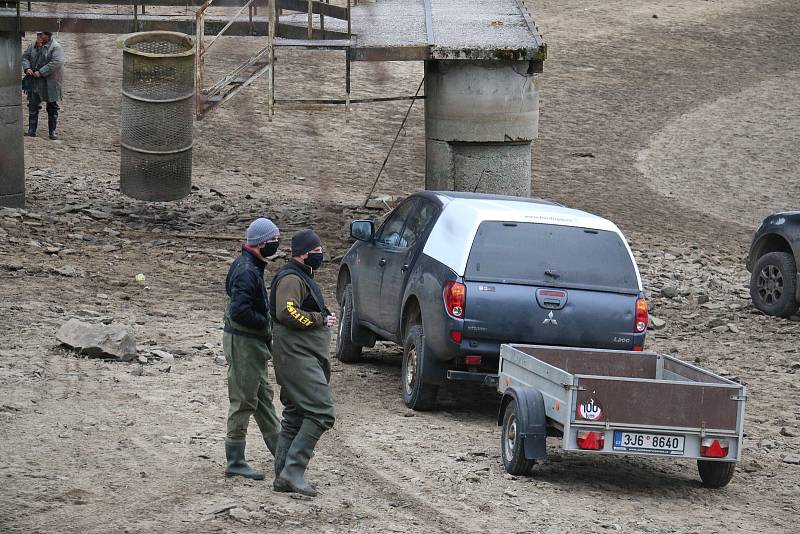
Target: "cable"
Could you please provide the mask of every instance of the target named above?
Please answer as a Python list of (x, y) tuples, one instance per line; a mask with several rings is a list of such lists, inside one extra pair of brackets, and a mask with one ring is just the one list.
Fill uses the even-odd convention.
[(374, 182), (365, 200), (364, 205), (365, 209), (386, 165), (397, 140), (404, 126), (413, 107), (419, 93), (423, 86), (425, 78), (423, 78), (417, 90), (395, 136), (384, 161)]

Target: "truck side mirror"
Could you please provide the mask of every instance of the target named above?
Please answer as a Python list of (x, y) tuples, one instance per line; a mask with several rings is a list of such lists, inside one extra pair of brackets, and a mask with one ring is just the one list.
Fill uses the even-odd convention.
[(362, 241), (370, 241), (373, 239), (374, 231), (374, 225), (372, 221), (366, 220), (357, 220), (351, 222), (350, 229), (350, 234), (352, 238)]

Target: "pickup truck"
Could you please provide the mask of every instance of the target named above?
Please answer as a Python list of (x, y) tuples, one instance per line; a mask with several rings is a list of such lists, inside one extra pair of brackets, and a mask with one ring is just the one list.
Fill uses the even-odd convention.
[(403, 345), (402, 390), (404, 403), (417, 411), (434, 407), (440, 385), (447, 381), (472, 381), (495, 386), (501, 342), (530, 343), (642, 351), (649, 317), (640, 276), (629, 246), (617, 226), (603, 218), (546, 201), (516, 197), (454, 192), (421, 192), (410, 195), (392, 211), (377, 230), (371, 221), (352, 221), (350, 234), (356, 241), (343, 258), (338, 275), (337, 293), (341, 314), (335, 356), (343, 362), (359, 361), (363, 347), (372, 347), (378, 339)]
[(501, 455), (506, 472), (515, 475), (528, 475), (537, 461), (547, 457), (545, 440), (548, 435), (563, 437), (563, 449), (575, 453), (643, 455), (697, 460), (700, 478), (706, 487), (719, 488), (729, 484), (741, 454), (746, 388), (742, 385), (668, 355), (649, 352), (619, 351), (531, 345), (503, 345), (500, 356), (498, 389), (502, 397), (497, 424), (502, 426)]
[(763, 220), (753, 237), (746, 265), (751, 274), (750, 291), (753, 304), (768, 315), (788, 317), (796, 313), (800, 304), (800, 274), (797, 267), (800, 259), (800, 211), (774, 213)]

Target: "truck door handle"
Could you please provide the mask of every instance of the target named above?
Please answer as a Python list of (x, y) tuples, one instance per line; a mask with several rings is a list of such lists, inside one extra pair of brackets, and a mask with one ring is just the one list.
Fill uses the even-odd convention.
[(387, 262), (385, 258), (381, 258), (378, 263), (378, 265), (382, 267), (386, 265)]
[(409, 270), (409, 266), (408, 264), (404, 264), (401, 268), (401, 271), (404, 272), (408, 271)]

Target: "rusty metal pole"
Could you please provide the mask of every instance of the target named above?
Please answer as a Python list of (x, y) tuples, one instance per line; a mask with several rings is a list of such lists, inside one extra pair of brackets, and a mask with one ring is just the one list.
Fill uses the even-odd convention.
[(275, 56), (274, 43), (276, 28), (276, 4), (275, 0), (269, 0), (268, 7), (268, 54), (269, 58), (268, 83), (268, 121), (272, 121), (274, 110), (274, 88), (275, 82), (274, 77), (275, 73), (274, 64)]
[(15, 207), (23, 207), (25, 202), (25, 176), (22, 107), (20, 95), (21, 65), (21, 34), (16, 31), (11, 32), (0, 32), (0, 148), (0, 198), (0, 206)]

